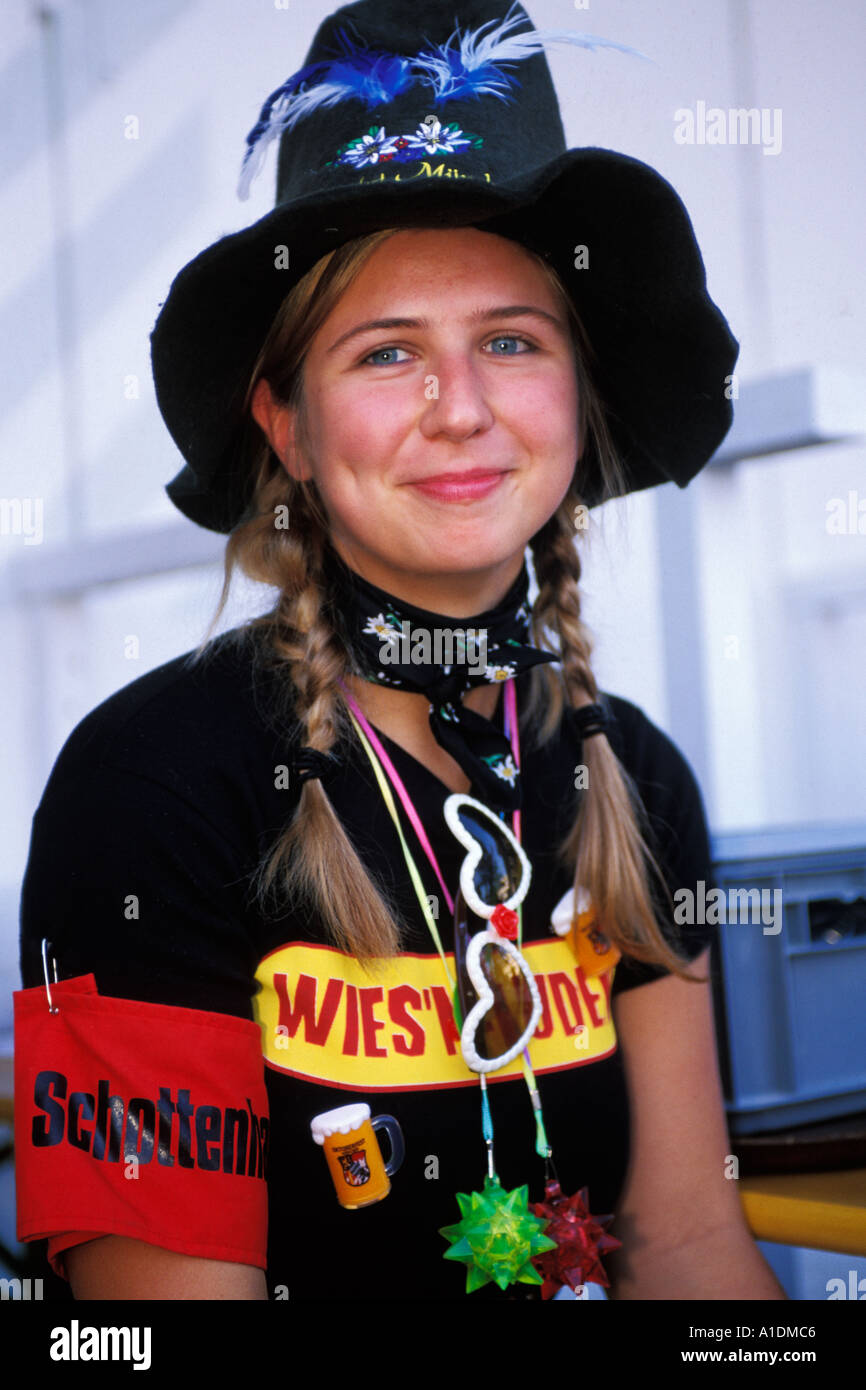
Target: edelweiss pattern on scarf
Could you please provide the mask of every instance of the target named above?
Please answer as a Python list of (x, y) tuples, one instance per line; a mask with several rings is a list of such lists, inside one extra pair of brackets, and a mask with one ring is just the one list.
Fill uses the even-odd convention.
[(496, 810), (517, 810), (521, 803), (520, 777), (507, 738), (493, 723), (463, 704), (462, 695), (475, 686), (501, 683), (538, 664), (559, 659), (529, 644), (528, 574), (525, 566), (499, 605), (472, 618), (458, 619), (415, 607), (370, 584), (331, 553), (327, 562), (328, 582), (341, 632), (356, 662), (356, 673), (372, 682), (424, 694), (429, 701), (430, 726), (438, 743), (457, 761), (471, 781), (473, 793)]

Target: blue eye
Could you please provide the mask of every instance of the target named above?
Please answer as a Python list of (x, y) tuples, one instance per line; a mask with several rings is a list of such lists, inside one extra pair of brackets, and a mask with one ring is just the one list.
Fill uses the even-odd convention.
[[(499, 335), (491, 340), (491, 344), (514, 343), (522, 344), (524, 348), (530, 351), (535, 351), (534, 346), (525, 339), (516, 335)], [(511, 355), (524, 355), (520, 352), (507, 352), (501, 354), (497, 353), (493, 354), (506, 356)]]
[(374, 358), (381, 357), (386, 354), (391, 354), (390, 360), (378, 364), (381, 365), (394, 365), (396, 360), (393, 355), (399, 352), (405, 352), (405, 350), (397, 347), (387, 347), (376, 350), (363, 359), (364, 363), (373, 363)]

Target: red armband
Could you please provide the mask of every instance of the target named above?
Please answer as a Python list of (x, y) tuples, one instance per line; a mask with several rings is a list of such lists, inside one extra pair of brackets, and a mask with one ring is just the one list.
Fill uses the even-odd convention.
[(51, 998), (57, 1011), (51, 1013), (45, 986), (15, 992), (15, 1159), (19, 1241), (49, 1238), (48, 1256), (55, 1271), (65, 1277), (61, 1252), (75, 1244), (107, 1234), (124, 1235), (188, 1255), (266, 1266), (269, 1114), (259, 1027), (254, 1022), (219, 1013), (99, 996), (93, 974), (51, 984)]

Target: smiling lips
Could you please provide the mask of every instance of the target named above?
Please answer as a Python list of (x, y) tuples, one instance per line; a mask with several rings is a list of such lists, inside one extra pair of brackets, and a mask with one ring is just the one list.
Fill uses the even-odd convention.
[(441, 474), (413, 481), (411, 485), (426, 495), (441, 501), (453, 502), (483, 498), (493, 491), (510, 470), (470, 470), (465, 471)]

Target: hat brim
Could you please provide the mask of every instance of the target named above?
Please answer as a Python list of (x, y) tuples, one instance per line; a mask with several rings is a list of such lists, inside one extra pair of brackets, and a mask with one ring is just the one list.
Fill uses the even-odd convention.
[[(322, 199), (312, 197), (279, 206), (248, 228), (218, 240), (189, 263), (175, 278), (150, 338), (158, 407), (186, 463), (165, 490), (183, 514), (206, 528), (227, 534), (246, 513), (251, 479), (244, 475), (238, 447), (244, 426), (243, 400), (258, 353), (282, 299), (322, 255), (351, 239), (388, 226), (471, 226), (512, 239), (544, 256), (562, 276), (595, 353), (593, 373), (631, 492), (672, 480), (684, 487), (716, 451), (733, 421), (729, 382), (739, 349), (723, 315), (707, 294), (704, 266), (687, 211), (673, 187), (649, 165), (617, 152), (587, 147), (567, 151), (543, 167), (497, 185), (441, 177), (365, 183)], [(602, 499), (601, 479), (591, 461), (580, 491), (590, 506)], [(280, 246), (288, 248), (289, 268), (278, 268)]]

